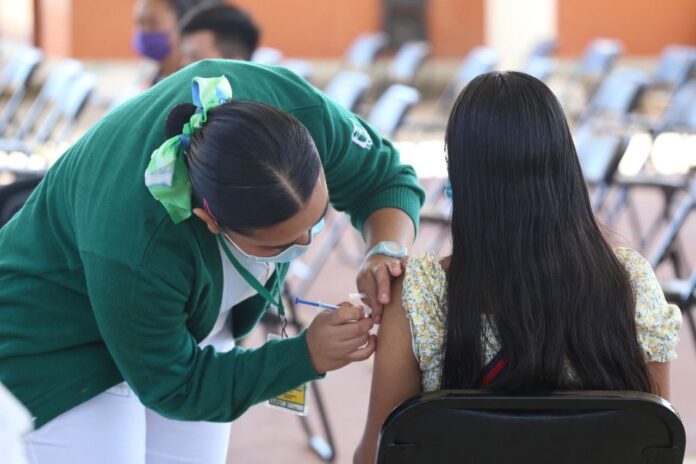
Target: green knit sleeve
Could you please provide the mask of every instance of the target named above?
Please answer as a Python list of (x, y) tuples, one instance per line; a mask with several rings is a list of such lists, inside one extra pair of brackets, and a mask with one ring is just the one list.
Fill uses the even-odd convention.
[(323, 148), (323, 162), (333, 207), (350, 215), (353, 225), (357, 230), (362, 231), (366, 219), (376, 210), (389, 207), (403, 210), (411, 217), (416, 233), (418, 228), (419, 211), (425, 200), (425, 194), (419, 184), (413, 167), (400, 163), (399, 154), (390, 141), (381, 137), (377, 131), (359, 117), (344, 109), (325, 97), (324, 114), (324, 133), (314, 137), (321, 153)]
[(186, 326), (190, 321), (189, 295), (158, 276), (149, 269), (124, 264), (114, 260), (86, 253), (83, 256), (88, 291), (98, 328), (109, 352), (120, 372), (144, 405), (167, 417), (180, 420), (231, 422), (253, 405), (283, 393), (304, 383), (319, 378), (311, 366), (304, 333), (297, 337), (268, 342), (258, 349), (246, 350), (238, 347), (227, 353), (218, 353), (212, 347), (200, 348)]

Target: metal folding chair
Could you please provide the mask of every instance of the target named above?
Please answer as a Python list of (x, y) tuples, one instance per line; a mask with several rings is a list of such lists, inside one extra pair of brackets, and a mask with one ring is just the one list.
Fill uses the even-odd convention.
[(94, 74), (83, 72), (68, 81), (67, 87), (63, 87), (63, 91), (58, 97), (58, 101), (49, 111), (33, 135), (32, 140), (10, 139), (0, 140), (0, 150), (9, 151), (17, 151), (29, 154), (33, 152), (42, 145), (50, 141), (56, 143), (65, 141), (73, 129), (75, 124), (97, 85), (97, 80)]
[(615, 39), (601, 38), (592, 41), (587, 47), (579, 65), (578, 72), (583, 76), (591, 77), (589, 76), (602, 77), (610, 71), (616, 61), (624, 51), (624, 47), (621, 41)]
[(499, 59), (499, 54), (493, 49), (489, 47), (474, 47), (462, 62), (440, 98), (440, 107), (449, 109), (453, 101), (465, 86), (472, 80), (479, 75), (492, 71), (498, 63)]
[(381, 32), (376, 33), (366, 33), (362, 34), (355, 39), (349, 47), (346, 53), (344, 61), (346, 66), (357, 69), (366, 70), (373, 64), (378, 56), (385, 48), (389, 42), (388, 34)]
[[(299, 421), (305, 435), (309, 447), (323, 462), (334, 462), (336, 455), (336, 445), (321, 391), (320, 385), (315, 382), (310, 389), (309, 395), (314, 398), (316, 404), (320, 422), (320, 433), (314, 430), (309, 421), (308, 416), (298, 416)], [(294, 294), (290, 290), (287, 282), (284, 286), (283, 296), (285, 304), (288, 327), (296, 334), (300, 333), (306, 328), (297, 316)], [(279, 333), (282, 325), (280, 318), (276, 313), (268, 311), (261, 319), (261, 324), (266, 335)]]
[(254, 52), (252, 56), (251, 61), (258, 64), (269, 65), (280, 65), (283, 59), (283, 53), (279, 50), (274, 48), (268, 47), (258, 47)]
[(280, 65), (292, 71), (299, 76), (308, 81), (310, 81), (312, 77), (313, 73), (313, 66), (309, 61), (300, 59), (293, 58), (291, 59), (286, 59), (281, 62)]
[[(651, 173), (640, 173), (636, 175), (626, 176), (617, 175), (614, 179), (613, 185), (618, 191), (618, 197), (606, 218), (606, 223), (611, 226), (624, 209), (628, 209), (633, 226), (639, 238), (639, 248), (644, 249), (651, 243), (662, 226), (670, 220), (676, 195), (688, 187), (690, 174), (675, 177)], [(647, 127), (654, 138), (665, 132), (675, 132), (694, 133), (696, 129), (696, 81), (691, 81), (680, 88), (672, 99), (671, 103), (660, 120), (652, 127)], [(641, 231), (634, 205), (629, 194), (636, 188), (647, 188), (660, 191), (663, 198), (663, 207), (661, 212), (648, 227), (644, 235)]]
[(536, 395), (498, 393), (472, 390), (456, 391), (450, 390), (424, 394), (407, 401), (395, 409), (385, 421), (379, 437), (377, 464), (433, 464), (459, 462), (486, 464), (513, 463), (557, 464), (625, 464), (648, 463), (678, 464), (683, 461), (686, 442), (684, 427), (677, 413), (667, 401), (652, 394), (623, 391), (584, 391), (541, 393)]
[(629, 113), (635, 109), (649, 81), (648, 76), (640, 70), (628, 68), (618, 68), (610, 73), (601, 83), (585, 109), (578, 119), (581, 124), (593, 119), (603, 124), (610, 122), (620, 126), (626, 123)]
[(26, 94), (29, 82), (34, 72), (42, 60), (43, 56), (41, 51), (32, 47), (18, 49), (2, 70), (0, 74), (0, 96), (5, 93), (11, 94), (8, 100), (0, 113), (0, 136), (6, 132), (8, 127), (15, 117), (18, 109)]
[(554, 69), (554, 62), (552, 56), (558, 47), (558, 41), (555, 39), (545, 39), (537, 42), (528, 55), (522, 68), (522, 72), (530, 75), (542, 81), (548, 80)]
[(669, 105), (660, 120), (650, 129), (654, 136), (667, 131), (691, 133), (696, 132), (696, 80), (691, 80), (680, 87), (675, 93)]
[(591, 98), (601, 82), (610, 71), (618, 59), (622, 54), (624, 49), (623, 44), (619, 40), (603, 38), (593, 40), (587, 47), (578, 65), (571, 74), (565, 89), (563, 101), (567, 102), (571, 90), (574, 86), (579, 84), (584, 91), (586, 101)]
[[(317, 253), (308, 265), (300, 260), (293, 261), (289, 271), (289, 277), (293, 277), (294, 283), (285, 282), (283, 290), (283, 296), (290, 329), (298, 334), (306, 328), (297, 315), (295, 297), (301, 295), (306, 295), (317, 276), (336, 247), (349, 223), (348, 216), (339, 213), (332, 209), (327, 214), (327, 226), (324, 238)], [(325, 462), (332, 462), (336, 457), (335, 442), (331, 426), (321, 392), (320, 385), (314, 384), (309, 393), (315, 400), (320, 421), (321, 433), (316, 433), (306, 416), (298, 416), (310, 449)], [(266, 335), (270, 333), (279, 333), (281, 329), (281, 320), (275, 312), (268, 312), (261, 318), (261, 324)]]
[(558, 39), (544, 39), (537, 42), (532, 49), (528, 57), (544, 57), (548, 58), (554, 54), (558, 47)]
[(82, 72), (83, 68), (82, 64), (78, 61), (69, 59), (61, 62), (53, 69), (42, 86), (40, 91), (12, 138), (18, 140), (25, 140), (36, 127), (40, 118), (48, 109), (57, 105), (61, 98), (69, 88), (75, 78)]
[(595, 189), (591, 200), (593, 209), (597, 214), (602, 210), (610, 187), (616, 174), (619, 163), (625, 151), (627, 144), (626, 137), (613, 133), (604, 133), (596, 130), (588, 125), (579, 127), (574, 136), (577, 154), (586, 182)]
[(325, 90), (326, 95), (345, 108), (352, 112), (356, 112), (359, 105), (362, 101), (372, 85), (372, 80), (369, 75), (356, 71), (341, 71), (334, 76), (329, 82)]
[(652, 84), (656, 86), (665, 87), (673, 91), (677, 90), (690, 79), (696, 65), (696, 48), (692, 46), (682, 45), (668, 45), (662, 50), (652, 77)]
[(546, 81), (550, 77), (553, 72), (554, 66), (554, 62), (550, 57), (531, 55), (526, 61), (521, 71), (532, 76), (542, 81)]
[(393, 84), (382, 94), (368, 114), (367, 118), (367, 122), (378, 130), (383, 137), (391, 139), (402, 124), (407, 114), (420, 100), (420, 93), (414, 88), (400, 84)]
[[(350, 223), (349, 216), (332, 211), (328, 222), (327, 235), (313, 259), (308, 265), (296, 260), (291, 267), (290, 274), (297, 278), (297, 284), (292, 286), (286, 282), (284, 292), (288, 314), (288, 324), (299, 334), (305, 327), (297, 317), (294, 301), (296, 295), (305, 295), (330, 256), (338, 247), (340, 240)], [(396, 83), (390, 87), (375, 105), (368, 118), (368, 122), (376, 127), (386, 137), (391, 137), (399, 127), (408, 111), (419, 101), (419, 93), (414, 89)], [(311, 391), (317, 403), (321, 424), (322, 434), (316, 434), (312, 429), (306, 417), (300, 416), (300, 421), (310, 447), (317, 456), (329, 463), (335, 459), (335, 443), (319, 386), (315, 384)], [(278, 316), (272, 313), (267, 313), (262, 320), (263, 328), (268, 332), (277, 333), (280, 323)]]
[(415, 80), (417, 74), (426, 60), (429, 56), (431, 51), (431, 47), (429, 43), (425, 41), (408, 41), (401, 46), (394, 57), (389, 70), (389, 80), (405, 84), (412, 84)]
[(693, 314), (694, 305), (696, 301), (696, 271), (688, 263), (684, 249), (678, 239), (681, 230), (687, 220), (692, 214), (696, 208), (696, 181), (692, 181), (690, 187), (675, 212), (663, 235), (650, 259), (650, 264), (654, 268), (666, 261), (670, 261), (674, 271), (674, 278), (662, 282), (663, 290), (668, 301), (677, 305), (685, 316), (690, 328), (691, 334), (696, 348), (696, 319)]

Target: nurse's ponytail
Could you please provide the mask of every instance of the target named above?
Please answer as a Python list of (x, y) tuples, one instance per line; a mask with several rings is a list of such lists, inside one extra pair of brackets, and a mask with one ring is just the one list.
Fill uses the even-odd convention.
[[(308, 130), (295, 117), (267, 105), (248, 101), (233, 100), (208, 111), (206, 123), (191, 136), (186, 158), (193, 195), (194, 206), (202, 207), (205, 202), (220, 226), (243, 234), (280, 223), (296, 214), (307, 202), (317, 183), (321, 169), (321, 164), (315, 144)], [(196, 109), (193, 104), (183, 104), (173, 108), (167, 119), (167, 138), (177, 135)]]

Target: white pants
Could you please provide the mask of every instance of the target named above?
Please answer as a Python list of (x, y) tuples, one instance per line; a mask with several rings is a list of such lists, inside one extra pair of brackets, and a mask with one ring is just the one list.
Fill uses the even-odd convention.
[(62, 414), (26, 436), (26, 453), (30, 464), (170, 464), (176, 463), (199, 464), (225, 464), (230, 430), (230, 423), (189, 422), (167, 419), (144, 407), (127, 384), (123, 383)]

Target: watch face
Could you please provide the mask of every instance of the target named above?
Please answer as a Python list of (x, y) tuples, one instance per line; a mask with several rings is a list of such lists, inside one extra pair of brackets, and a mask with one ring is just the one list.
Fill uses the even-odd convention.
[(402, 246), (395, 242), (385, 242), (384, 245), (385, 249), (390, 253), (398, 254), (403, 252), (403, 250)]

